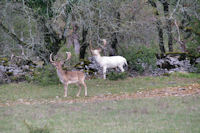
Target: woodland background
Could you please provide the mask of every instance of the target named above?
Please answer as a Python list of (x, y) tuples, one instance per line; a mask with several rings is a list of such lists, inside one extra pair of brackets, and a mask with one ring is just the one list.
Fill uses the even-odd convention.
[[(200, 121), (200, 64), (200, 0), (0, 0), (0, 132), (7, 133), (69, 133), (171, 133), (200, 133), (200, 129), (199, 125)], [(88, 89), (88, 97), (84, 97), (84, 91), (81, 92), (80, 97), (75, 97), (79, 87), (75, 85), (69, 85), (68, 93), (69, 97), (63, 97), (64, 91), (63, 87), (57, 78), (56, 69), (49, 63), (49, 55), (53, 53), (54, 60), (65, 60), (63, 68), (69, 70), (78, 69), (85, 72), (86, 76), (86, 82)], [(116, 55), (121, 55), (127, 59), (128, 65), (125, 69), (125, 73), (122, 73), (117, 70), (108, 70), (107, 80), (102, 79), (102, 71), (90, 53), (89, 46), (90, 41), (93, 48), (103, 48), (101, 55), (111, 56)], [(66, 50), (72, 52), (72, 57), (70, 61), (66, 61)], [(102, 47), (102, 43), (101, 39), (106, 39), (108, 43), (106, 47)]]
[[(53, 71), (49, 63), (49, 54), (53, 52), (57, 59), (62, 60), (66, 59), (65, 51), (71, 51), (73, 56), (67, 67), (84, 69), (91, 62), (89, 48), (89, 41), (92, 42), (93, 47), (101, 47), (102, 44), (101, 39), (106, 39), (108, 44), (101, 55), (120, 55), (125, 57), (128, 61), (129, 66), (128, 69), (130, 73), (152, 73), (158, 66), (157, 59), (166, 58), (167, 55), (184, 56), (184, 60), (187, 59), (190, 63), (189, 67), (196, 67), (192, 72), (199, 72), (200, 40), (200, 0), (108, 0), (21, 0), (1, 0), (0, 5), (0, 58), (2, 75), (9, 77), (13, 75), (21, 75), (17, 71), (17, 66), (20, 67), (20, 71), (29, 71), (29, 74), (33, 74), (37, 75), (35, 71), (40, 72), (46, 70)], [(174, 67), (165, 64), (164, 69), (168, 70)], [(94, 70), (87, 69), (87, 74)], [(10, 68), (13, 64), (17, 64), (12, 69)], [(34, 70), (38, 65), (40, 70)], [(27, 74), (23, 78), (27, 78)]]

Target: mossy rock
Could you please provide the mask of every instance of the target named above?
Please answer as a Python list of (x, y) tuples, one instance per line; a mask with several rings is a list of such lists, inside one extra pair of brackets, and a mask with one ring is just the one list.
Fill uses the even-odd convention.
[(0, 62), (8, 62), (10, 60), (6, 57), (0, 57)]
[(84, 72), (89, 74), (90, 75), (95, 75), (95, 72), (97, 71), (91, 70), (84, 70)]
[(76, 68), (79, 69), (87, 69), (85, 67), (89, 65), (91, 62), (88, 60), (82, 60), (84, 59), (80, 60), (80, 62), (73, 66)]
[(167, 52), (164, 54), (169, 55), (175, 56), (180, 55), (187, 55), (187, 53), (185, 52)]
[(169, 77), (170, 75), (170, 73), (165, 73), (161, 76), (164, 76)]
[(187, 56), (187, 53), (185, 52), (169, 52), (165, 53), (167, 57), (168, 54), (169, 55), (173, 57), (178, 56), (179, 56), (178, 60), (181, 61), (181, 60), (185, 60)]
[(5, 57), (0, 57), (0, 64), (2, 64), (4, 66), (9, 66), (9, 58)]
[(10, 76), (10, 80), (13, 82), (18, 82), (25, 81), (26, 80), (26, 76), (24, 75), (19, 75), (17, 76)]
[(13, 72), (7, 72), (5, 73), (9, 76), (12, 76), (13, 74)]

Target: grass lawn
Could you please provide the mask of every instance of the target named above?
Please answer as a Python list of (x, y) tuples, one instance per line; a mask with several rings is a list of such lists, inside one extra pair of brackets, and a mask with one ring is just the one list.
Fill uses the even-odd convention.
[[(200, 129), (199, 125), (200, 121), (200, 95), (192, 95), (194, 96), (174, 97), (159, 97), (136, 99), (126, 100), (121, 100), (99, 101), (87, 103), (75, 103), (71, 104), (67, 103), (53, 103), (28, 105), (20, 104), (9, 106), (4, 106), (0, 107), (0, 133), (28, 133), (27, 124), (35, 130), (37, 128), (48, 129), (50, 133), (199, 133)], [(143, 77), (129, 78), (125, 80), (113, 81), (98, 79), (85, 81), (87, 82), (89, 97), (100, 96), (107, 94), (132, 93), (141, 90), (151, 90), (155, 88), (161, 88), (177, 86), (183, 86), (194, 83), (200, 83), (200, 75), (196, 74), (175, 74), (168, 77)], [(14, 102), (23, 99), (44, 100), (42, 99), (49, 100), (56, 99), (56, 97), (63, 99), (64, 90), (62, 85), (42, 86), (24, 82), (24, 83), (1, 85), (0, 88), (0, 103), (6, 103), (7, 101)], [(65, 99), (76, 99), (75, 95), (79, 89), (74, 85), (69, 85), (69, 93), (70, 97)], [(84, 91), (82, 91), (81, 98), (83, 98)]]
[(0, 108), (0, 133), (27, 133), (28, 130), (24, 122), (24, 120), (31, 126), (41, 128), (47, 126), (51, 133), (199, 133), (200, 131), (199, 122), (200, 124), (200, 96), (189, 96), (187, 97), (147, 98), (142, 99), (138, 99), (115, 101), (109, 101), (90, 103), (62, 104), (50, 104), (28, 105), (20, 105)]

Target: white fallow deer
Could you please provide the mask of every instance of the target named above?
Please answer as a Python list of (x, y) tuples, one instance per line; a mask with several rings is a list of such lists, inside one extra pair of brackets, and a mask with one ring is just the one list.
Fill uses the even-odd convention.
[[(124, 72), (124, 70), (123, 66), (128, 64), (127, 63), (127, 62), (125, 58), (121, 56), (102, 56), (100, 55), (101, 49), (102, 48), (94, 49), (93, 49), (91, 45), (91, 40), (90, 43), (90, 50), (92, 54), (97, 62), (103, 69), (103, 78), (106, 79), (106, 74), (107, 68), (117, 68), (117, 67), (122, 71), (120, 72)], [(106, 41), (107, 40), (103, 39), (102, 40), (104, 43), (103, 47), (107, 46), (106, 45)]]
[[(83, 72), (79, 71), (72, 71), (64, 70), (63, 71), (62, 66), (64, 62), (65, 61), (53, 61), (52, 56), (52, 54), (50, 54), (50, 61), (55, 67), (57, 71), (57, 74), (61, 83), (64, 85), (64, 97), (67, 97), (68, 93), (67, 95), (68, 86), (69, 84), (73, 84), (74, 83), (78, 85), (79, 86), (79, 90), (76, 96), (79, 97), (81, 92), (81, 85), (83, 85), (85, 90), (85, 96), (87, 96), (87, 87), (85, 81), (85, 74)], [(66, 52), (67, 56), (67, 60), (69, 60), (71, 58), (71, 54), (70, 52)]]

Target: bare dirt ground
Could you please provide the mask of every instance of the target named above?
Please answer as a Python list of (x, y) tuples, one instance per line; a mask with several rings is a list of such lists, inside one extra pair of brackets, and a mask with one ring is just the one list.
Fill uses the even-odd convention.
[(57, 97), (53, 99), (42, 99), (38, 100), (32, 99), (19, 99), (16, 101), (8, 101), (4, 103), (1, 103), (0, 101), (0, 107), (7, 106), (13, 106), (23, 104), (27, 105), (42, 104), (48, 104), (53, 103), (51, 104), (61, 103), (65, 103), (69, 104), (76, 103), (86, 103), (99, 102), (113, 100), (133, 99), (140, 98), (162, 97), (173, 96), (183, 96), (196, 95), (200, 95), (200, 84), (196, 83), (195, 84), (191, 84), (186, 86), (179, 87), (181, 86), (174, 87), (171, 87), (155, 89), (142, 91), (138, 91), (135, 93), (131, 93), (113, 94), (105, 95), (89, 97), (73, 98), (61, 98)]

